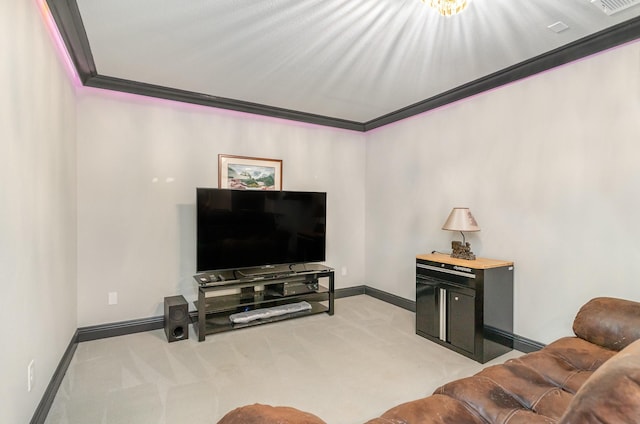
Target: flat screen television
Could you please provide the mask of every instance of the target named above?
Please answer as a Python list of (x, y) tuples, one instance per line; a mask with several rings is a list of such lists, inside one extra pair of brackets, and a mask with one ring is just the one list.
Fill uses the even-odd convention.
[(325, 260), (326, 230), (326, 192), (233, 190), (210, 188), (197, 188), (197, 272), (217, 270), (275, 266), (276, 265), (320, 262)]

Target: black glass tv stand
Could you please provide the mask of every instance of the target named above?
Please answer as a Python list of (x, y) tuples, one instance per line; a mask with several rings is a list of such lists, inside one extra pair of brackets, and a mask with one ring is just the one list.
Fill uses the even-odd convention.
[[(198, 299), (195, 303), (199, 320), (193, 325), (199, 341), (204, 341), (207, 335), (321, 313), (334, 314), (334, 269), (318, 264), (297, 264), (273, 267), (233, 270), (216, 270), (195, 274), (194, 278), (198, 285)], [(242, 312), (257, 311), (305, 301), (310, 305), (311, 309), (240, 323), (233, 323), (229, 316)]]

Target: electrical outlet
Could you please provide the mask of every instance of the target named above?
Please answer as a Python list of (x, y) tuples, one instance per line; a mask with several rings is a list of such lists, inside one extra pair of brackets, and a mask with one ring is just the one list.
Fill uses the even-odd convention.
[(29, 364), (28, 367), (27, 373), (28, 381), (27, 380), (28, 385), (27, 386), (28, 392), (32, 392), (31, 391), (35, 385), (35, 360), (32, 359)]
[(347, 276), (348, 274), (347, 268), (346, 266), (342, 266), (341, 271), (341, 275), (343, 276)]
[(109, 292), (108, 295), (108, 305), (114, 305), (118, 304), (118, 293), (116, 292)]

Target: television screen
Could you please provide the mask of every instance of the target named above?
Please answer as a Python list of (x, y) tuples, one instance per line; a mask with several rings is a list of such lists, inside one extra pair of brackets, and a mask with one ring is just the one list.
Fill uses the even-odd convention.
[(197, 188), (197, 272), (207, 271), (299, 263), (318, 262), (325, 260), (326, 223), (326, 193), (318, 192), (237, 190), (206, 188)]

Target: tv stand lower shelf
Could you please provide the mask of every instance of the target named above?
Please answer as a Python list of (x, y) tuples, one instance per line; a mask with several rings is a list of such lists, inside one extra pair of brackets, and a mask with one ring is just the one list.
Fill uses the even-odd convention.
[[(207, 335), (229, 331), (322, 313), (334, 314), (334, 270), (324, 267), (320, 270), (257, 275), (244, 277), (240, 279), (226, 279), (215, 283), (199, 284), (198, 291), (198, 299), (195, 303), (198, 319), (193, 325), (199, 341), (204, 341)], [(306, 301), (311, 309), (256, 320), (244, 323), (233, 323), (229, 317), (236, 313), (296, 303)], [(195, 279), (200, 282), (200, 276), (196, 274)]]

